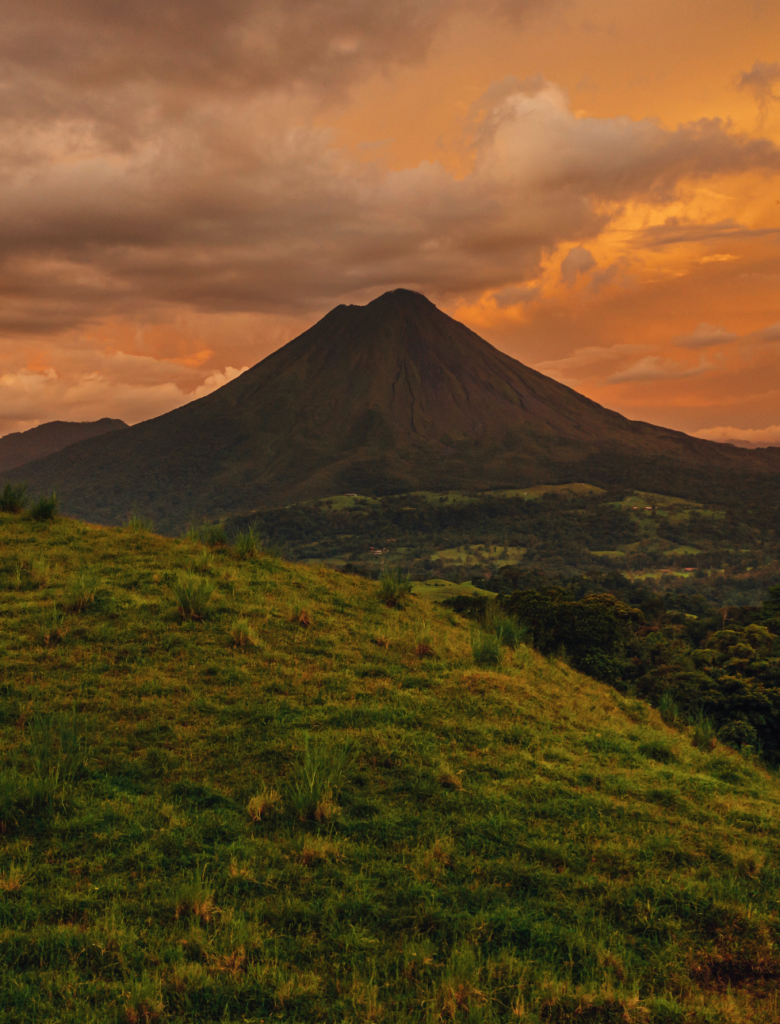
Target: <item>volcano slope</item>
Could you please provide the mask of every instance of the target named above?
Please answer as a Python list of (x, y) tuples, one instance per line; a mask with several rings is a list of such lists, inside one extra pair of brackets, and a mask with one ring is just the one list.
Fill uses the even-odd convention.
[[(239, 560), (237, 550), (63, 520), (46, 525), (0, 513), (0, 936), (0, 1021), (84, 1024), (243, 1022), (566, 1022), (717, 1024), (778, 1020), (780, 783), (755, 760), (724, 748), (696, 749), (690, 729), (670, 730), (654, 710), (521, 645), (490, 669), (474, 665), (468, 625), (448, 611), (412, 597), (402, 609), (379, 604), (376, 584), (262, 555)], [(199, 619), (176, 608), (187, 587)], [(206, 587), (197, 605), (193, 576)]]
[(728, 485), (775, 494), (780, 486), (780, 450), (745, 451), (623, 418), (503, 354), (417, 293), (398, 289), (364, 306), (339, 306), (303, 334), (218, 391), (170, 413), (120, 432), (82, 443), (17, 471), (38, 491), (56, 487), (66, 512), (95, 522), (119, 523), (132, 511), (151, 518), (163, 529), (177, 528), (194, 516), (214, 517), (345, 492), (377, 494), (418, 490), (481, 489), (578, 480), (594, 483), (615, 483), (696, 498)]

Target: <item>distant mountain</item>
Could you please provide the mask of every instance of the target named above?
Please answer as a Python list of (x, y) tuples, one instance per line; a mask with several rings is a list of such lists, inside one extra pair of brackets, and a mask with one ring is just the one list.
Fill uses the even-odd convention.
[(117, 523), (133, 510), (153, 518), (159, 528), (175, 529), (194, 516), (216, 516), (345, 492), (377, 494), (423, 489), (482, 489), (574, 480), (621, 485), (685, 496), (712, 495), (722, 486), (752, 488), (751, 493), (780, 493), (780, 451), (746, 451), (624, 418), (499, 351), (417, 293), (397, 289), (363, 306), (338, 306), (307, 331), (216, 392), (158, 418), (72, 446), (57, 455), (25, 466), (22, 473), (38, 491), (56, 486), (65, 510), (88, 520)]
[(97, 421), (83, 422), (51, 421), (25, 431), (8, 434), (0, 438), (0, 473), (13, 469), (31, 461), (43, 458), (61, 450), (71, 444), (111, 432), (127, 428), (127, 424), (118, 419), (103, 418)]

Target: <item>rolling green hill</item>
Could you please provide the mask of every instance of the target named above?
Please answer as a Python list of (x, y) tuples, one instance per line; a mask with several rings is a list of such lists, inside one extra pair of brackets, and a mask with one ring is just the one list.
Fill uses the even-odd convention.
[(394, 609), (379, 603), (376, 583), (250, 551), (154, 536), (137, 521), (121, 530), (0, 515), (0, 963), (0, 1022), (14, 1022), (396, 1022), (768, 1022), (778, 1020), (780, 784), (760, 763), (722, 747), (696, 749), (689, 729), (671, 730), (651, 708), (520, 645), (491, 667), (475, 665), (469, 624), (438, 604), (413, 596)]
[(696, 498), (721, 494), (724, 490), (777, 497), (780, 493), (780, 448), (749, 451), (696, 439), (675, 431), (626, 419), (500, 352), (418, 293), (397, 289), (363, 306), (338, 306), (313, 327), (216, 392), (158, 418), (80, 444), (15, 471), (19, 480), (28, 479), (34, 491), (58, 490), (65, 511), (84, 519), (118, 525), (133, 511), (153, 519), (159, 530), (176, 531), (195, 517), (218, 517), (347, 492), (377, 495), (424, 490), (486, 490), (579, 480), (598, 485), (619, 485)]

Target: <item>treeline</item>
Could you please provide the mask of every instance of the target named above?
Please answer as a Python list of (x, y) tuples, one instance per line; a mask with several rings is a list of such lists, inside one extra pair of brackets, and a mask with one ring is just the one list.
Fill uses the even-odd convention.
[[(620, 596), (605, 589), (603, 578), (590, 588), (586, 577), (572, 585), (520, 590), (496, 598), (503, 613), (526, 626), (530, 642), (541, 652), (565, 658), (576, 669), (655, 704), (669, 723), (698, 719), (711, 727), (713, 738), (739, 748), (749, 747), (775, 762), (780, 761), (780, 586), (772, 587), (768, 599), (756, 607), (726, 607), (718, 609), (702, 604), (696, 614), (669, 607), (663, 597), (619, 587)], [(456, 598), (448, 602), (458, 611), (476, 618), (485, 618), (488, 599)]]

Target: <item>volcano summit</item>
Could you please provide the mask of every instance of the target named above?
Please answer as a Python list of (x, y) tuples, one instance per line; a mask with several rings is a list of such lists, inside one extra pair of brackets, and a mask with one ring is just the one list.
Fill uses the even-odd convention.
[(338, 306), (303, 334), (209, 396), (128, 429), (86, 440), (13, 472), (16, 479), (28, 479), (33, 490), (57, 489), (64, 511), (89, 520), (117, 524), (133, 511), (151, 517), (160, 528), (175, 529), (194, 516), (214, 517), (350, 491), (371, 494), (425, 490), (506, 488), (545, 482), (581, 481), (622, 485), (691, 497), (712, 496), (727, 478), (765, 493), (780, 490), (780, 452), (771, 449), (750, 451), (696, 439), (682, 433), (624, 418), (502, 353), (417, 293), (399, 288), (363, 306)]

